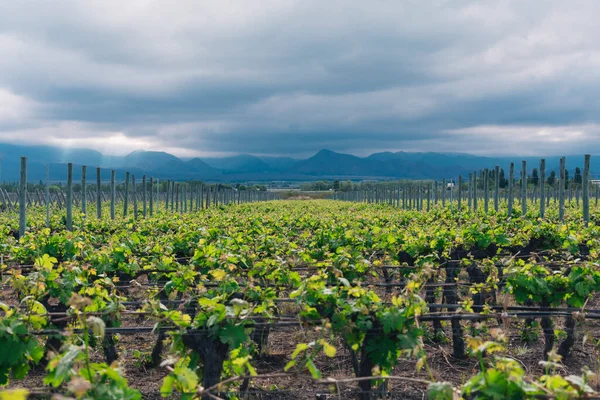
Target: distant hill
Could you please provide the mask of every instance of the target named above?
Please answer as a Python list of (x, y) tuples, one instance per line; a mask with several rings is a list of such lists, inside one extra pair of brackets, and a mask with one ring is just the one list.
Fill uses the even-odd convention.
[(139, 150), (131, 153), (124, 157), (123, 166), (127, 168), (138, 168), (150, 172), (159, 172), (163, 174), (191, 173), (193, 170), (188, 164), (175, 156), (165, 152), (160, 152)]
[(234, 156), (219, 158), (208, 158), (202, 159), (205, 163), (214, 168), (219, 169), (226, 173), (256, 173), (271, 172), (274, 170), (266, 162), (253, 155), (242, 154)]
[(289, 170), (298, 160), (290, 157), (259, 157), (263, 161), (274, 171), (280, 172)]
[[(66, 180), (66, 162), (75, 163), (74, 178), (79, 180), (81, 165), (88, 165), (88, 177), (95, 176), (94, 166), (102, 167), (102, 179), (109, 179), (111, 169), (116, 170), (118, 180), (127, 171), (140, 176), (144, 174), (161, 179), (221, 181), (272, 181), (276, 180), (303, 181), (322, 179), (454, 179), (460, 174), (467, 179), (469, 173), (485, 168), (492, 168), (497, 165), (504, 169), (507, 177), (510, 162), (515, 162), (515, 177), (519, 174), (522, 160), (526, 160), (528, 172), (539, 166), (539, 157), (483, 157), (464, 153), (408, 152), (385, 152), (375, 153), (367, 157), (360, 157), (324, 149), (309, 158), (299, 160), (287, 157), (261, 157), (245, 154), (235, 156), (185, 160), (165, 152), (137, 150), (125, 156), (107, 156), (90, 149), (65, 149), (49, 146), (25, 146), (9, 144), (0, 144), (1, 165), (0, 180), (15, 181), (19, 179), (20, 156), (28, 156), (28, 178), (33, 181), (44, 180), (46, 165), (50, 164), (51, 180)], [(571, 171), (583, 165), (583, 156), (567, 156), (567, 168)], [(546, 157), (548, 174), (552, 169), (557, 170), (560, 157)], [(594, 167), (596, 157), (592, 157), (592, 176), (597, 176), (594, 172), (600, 170)]]
[(324, 149), (308, 159), (296, 162), (291, 168), (294, 172), (302, 174), (318, 176), (327, 175), (329, 176), (352, 175), (377, 176), (379, 173), (382, 176), (387, 176), (386, 172), (377, 169), (380, 163), (371, 161), (351, 155), (339, 153)]
[(222, 175), (222, 172), (215, 168), (209, 165), (199, 158), (195, 158), (188, 161), (187, 162), (188, 165), (199, 177), (204, 176), (214, 177)]

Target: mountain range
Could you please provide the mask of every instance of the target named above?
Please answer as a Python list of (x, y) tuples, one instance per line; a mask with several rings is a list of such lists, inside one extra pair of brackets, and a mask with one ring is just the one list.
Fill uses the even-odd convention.
[[(509, 164), (515, 161), (515, 176), (519, 175), (522, 160), (526, 160), (528, 172), (539, 166), (540, 157), (485, 157), (462, 153), (408, 152), (381, 152), (362, 157), (322, 149), (310, 158), (298, 159), (286, 157), (262, 157), (245, 154), (227, 157), (182, 159), (164, 152), (137, 150), (125, 156), (108, 156), (89, 149), (70, 149), (48, 146), (26, 146), (0, 143), (1, 166), (0, 181), (15, 181), (19, 179), (20, 157), (28, 157), (28, 180), (33, 181), (45, 179), (46, 165), (50, 165), (50, 180), (66, 180), (66, 163), (71, 162), (77, 166), (74, 170), (74, 179), (80, 179), (81, 165), (88, 165), (88, 179), (95, 177), (94, 167), (102, 167), (102, 180), (110, 179), (110, 169), (116, 170), (117, 179), (123, 179), (127, 171), (140, 177), (144, 174), (160, 179), (197, 180), (220, 182), (231, 181), (304, 181), (324, 179), (454, 179), (460, 174), (466, 178), (470, 172), (484, 168), (492, 168), (497, 165), (504, 168), (507, 178)], [(583, 165), (583, 156), (567, 156), (567, 168), (571, 170)], [(557, 170), (560, 157), (546, 157), (547, 171)]]

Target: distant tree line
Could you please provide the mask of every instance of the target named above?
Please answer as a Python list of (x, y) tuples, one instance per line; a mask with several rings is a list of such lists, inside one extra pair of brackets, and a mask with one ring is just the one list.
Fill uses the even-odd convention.
[[(338, 191), (343, 192), (359, 190), (370, 190), (376, 187), (385, 188), (391, 188), (401, 184), (414, 184), (416, 183), (425, 184), (433, 182), (432, 180), (414, 181), (416, 180), (376, 181), (368, 181), (354, 182), (350, 180), (341, 181), (337, 180), (322, 180), (310, 182), (305, 182), (300, 185), (300, 191)], [(504, 169), (500, 167), (497, 178), (494, 169), (489, 170), (488, 175), (490, 183), (490, 187), (494, 187), (497, 179), (499, 187), (503, 189), (508, 187), (509, 181)], [(572, 179), (567, 169), (565, 172), (565, 188), (572, 187), (581, 187), (583, 182), (581, 169), (576, 167)], [(539, 186), (540, 182), (538, 168), (533, 168), (527, 179), (528, 186)], [(554, 186), (559, 179), (555, 171), (553, 170), (548, 174), (545, 183), (550, 186)], [(477, 185), (478, 189), (484, 189), (484, 184), (483, 177), (480, 170), (477, 177)], [(520, 186), (521, 182), (520, 175), (520, 171), (515, 170), (515, 177), (514, 184)], [(465, 189), (468, 184), (466, 181), (467, 177), (463, 177), (465, 180)]]
[[(207, 188), (229, 189), (261, 191), (267, 191), (267, 186), (264, 184), (244, 184), (238, 183), (234, 184), (220, 183), (206, 183), (202, 181), (177, 182), (180, 183), (185, 183), (192, 187), (196, 187), (202, 185)], [(9, 193), (18, 191), (19, 182), (5, 182), (0, 184), (0, 188), (4, 189)], [(66, 190), (66, 182), (57, 182), (49, 184), (49, 191), (52, 193)], [(46, 184), (40, 180), (38, 183), (28, 183), (28, 191), (45, 191)], [(167, 189), (168, 180), (159, 180), (158, 184), (160, 192), (164, 193)], [(73, 192), (78, 193), (82, 191), (82, 186), (80, 182), (73, 182)], [(125, 182), (120, 182), (115, 184), (116, 191), (125, 191)], [(143, 190), (141, 178), (136, 178), (136, 190)], [(96, 184), (94, 179), (93, 183), (86, 184), (87, 190), (96, 190)], [(103, 191), (110, 191), (110, 184), (103, 182), (101, 186)], [(149, 180), (147, 177), (146, 186), (148, 192), (151, 188)], [(155, 180), (153, 190), (157, 190), (157, 185)], [(131, 189), (131, 181), (130, 186)]]

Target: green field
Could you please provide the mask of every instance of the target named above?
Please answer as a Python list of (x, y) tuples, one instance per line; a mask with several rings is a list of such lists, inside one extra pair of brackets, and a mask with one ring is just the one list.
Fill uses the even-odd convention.
[(188, 213), (158, 212), (147, 218), (98, 219), (75, 212), (72, 232), (65, 230), (63, 212), (54, 212), (47, 228), (44, 208), (29, 208), (27, 233), (18, 240), (19, 221), (17, 212), (0, 213), (0, 243), (2, 286), (0, 333), (0, 384), (8, 389), (0, 399), (47, 398), (57, 394), (78, 399), (198, 398), (305, 399), (321, 396), (369, 399), (387, 395), (397, 398), (467, 399), (588, 398), (597, 395), (597, 337), (600, 237), (599, 208), (592, 206), (590, 224), (585, 226), (580, 208), (573, 201), (566, 206), (564, 222), (559, 222), (557, 204), (550, 202), (544, 220), (538, 218), (538, 206), (531, 202), (524, 217), (517, 203), (509, 216), (503, 203), (499, 212), (457, 208), (457, 202), (432, 205), (430, 211), (403, 210), (388, 204), (371, 204), (324, 200), (305, 201), (273, 201), (216, 207)]

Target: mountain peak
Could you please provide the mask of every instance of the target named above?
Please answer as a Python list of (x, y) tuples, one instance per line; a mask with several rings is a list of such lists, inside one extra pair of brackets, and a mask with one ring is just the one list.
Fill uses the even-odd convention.
[(321, 149), (314, 155), (316, 156), (320, 155), (324, 155), (339, 154), (331, 150), (327, 149)]

